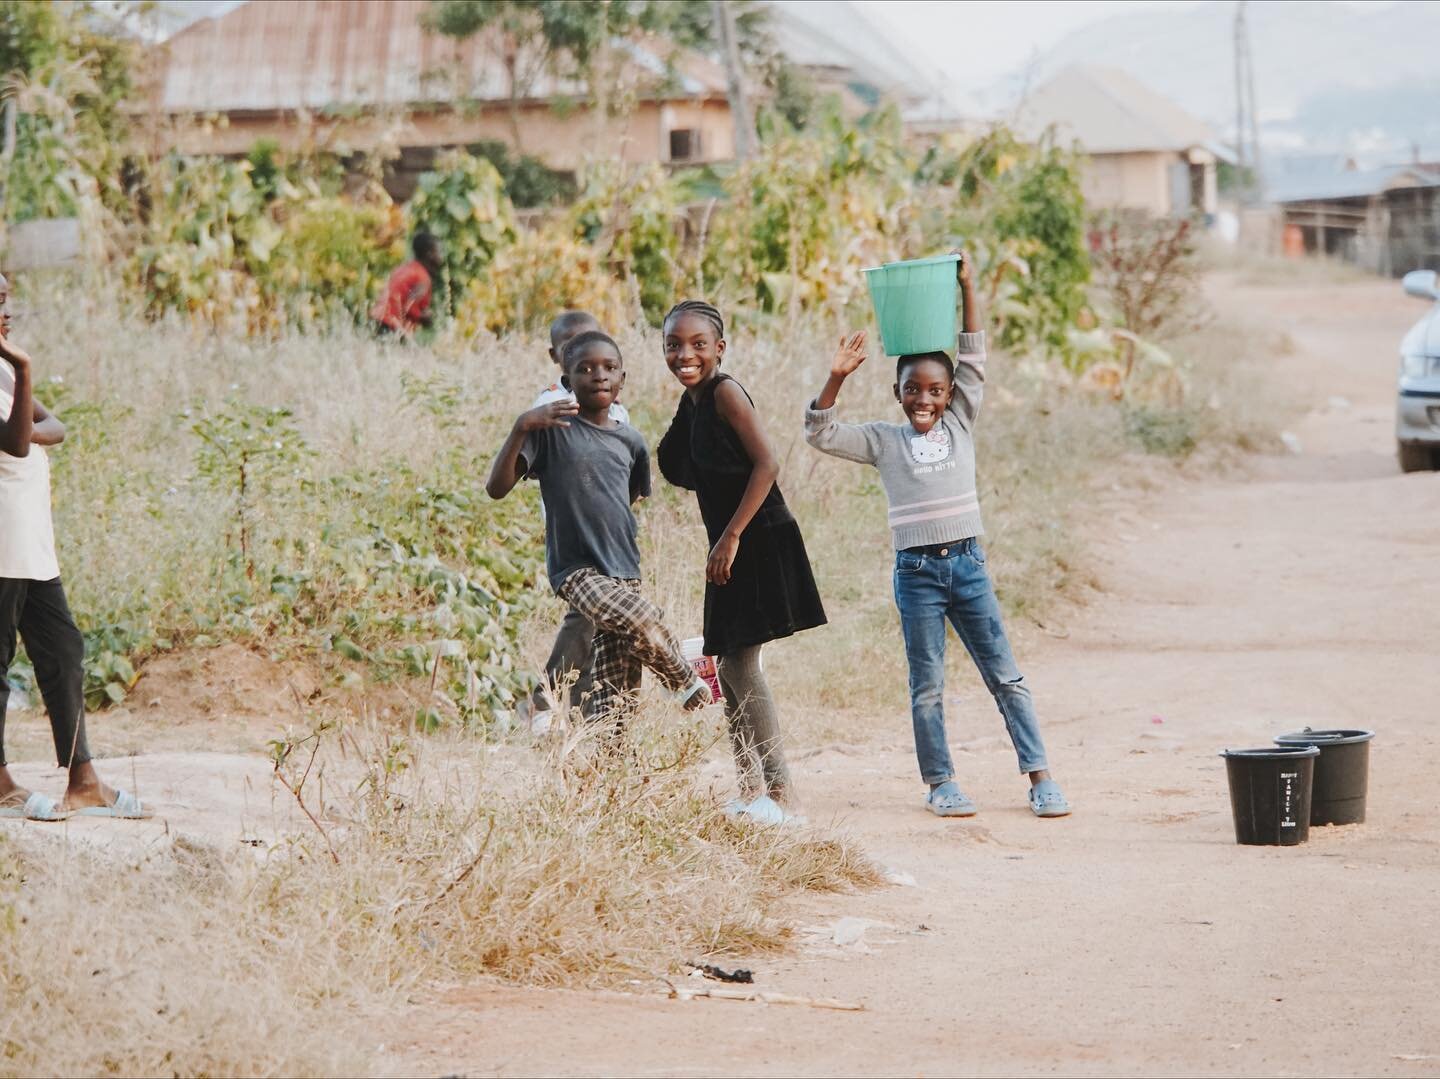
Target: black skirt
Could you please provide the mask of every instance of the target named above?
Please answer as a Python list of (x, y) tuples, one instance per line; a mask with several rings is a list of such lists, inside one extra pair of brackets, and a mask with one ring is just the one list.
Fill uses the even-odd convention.
[(707, 582), (704, 606), (705, 653), (709, 655), (723, 655), (826, 624), (826, 618), (799, 527), (784, 501), (760, 509), (742, 537), (728, 583), (721, 585)]
[[(742, 535), (729, 582), (721, 586), (707, 582), (704, 607), (704, 646), (706, 654), (720, 656), (826, 624), (826, 619), (801, 532), (776, 484)], [(729, 376), (720, 375), (710, 382), (697, 403), (683, 395), (674, 421), (657, 451), (661, 471), (670, 482), (695, 491), (711, 547), (725, 531), (745, 491), (753, 465), (735, 433), (716, 411), (713, 390)]]

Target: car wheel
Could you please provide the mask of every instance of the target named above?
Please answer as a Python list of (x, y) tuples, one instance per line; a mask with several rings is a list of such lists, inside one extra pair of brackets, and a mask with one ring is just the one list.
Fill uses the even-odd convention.
[(1440, 466), (1440, 461), (1436, 461), (1440, 455), (1436, 449), (1423, 443), (1414, 443), (1398, 442), (1397, 447), (1397, 455), (1402, 472), (1408, 473), (1435, 470)]

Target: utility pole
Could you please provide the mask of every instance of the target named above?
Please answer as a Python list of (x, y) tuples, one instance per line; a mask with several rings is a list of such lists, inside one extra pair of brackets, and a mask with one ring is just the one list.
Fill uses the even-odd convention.
[(1255, 92), (1254, 66), (1250, 46), (1247, 22), (1248, 0), (1237, 0), (1234, 21), (1234, 70), (1236, 113), (1236, 150), (1242, 203), (1259, 203), (1263, 192), (1263, 184)]
[(733, 121), (736, 160), (742, 162), (752, 155), (754, 143), (754, 119), (751, 113), (745, 88), (737, 33), (732, 12), (726, 0), (711, 0), (712, 20), (716, 32), (727, 77), (727, 93)]

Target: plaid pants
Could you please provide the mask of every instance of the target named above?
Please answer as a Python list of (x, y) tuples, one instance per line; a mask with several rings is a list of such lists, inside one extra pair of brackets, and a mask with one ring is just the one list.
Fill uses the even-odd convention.
[(668, 690), (681, 690), (696, 680), (692, 668), (682, 653), (679, 641), (663, 622), (663, 612), (641, 595), (639, 581), (606, 577), (589, 567), (571, 573), (559, 591), (559, 596), (596, 626), (594, 642), (594, 689), (588, 700), (587, 717), (598, 717), (614, 711), (626, 711), (634, 707), (634, 697), (641, 684), (642, 666), (652, 669)]

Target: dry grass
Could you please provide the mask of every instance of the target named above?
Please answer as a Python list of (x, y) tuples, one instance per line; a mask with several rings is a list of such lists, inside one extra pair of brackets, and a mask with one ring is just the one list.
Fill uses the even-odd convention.
[(1373, 275), (1351, 263), (1330, 256), (1310, 255), (1294, 258), (1254, 251), (1215, 241), (1204, 244), (1204, 260), (1211, 270), (1237, 274), (1240, 284), (1250, 287), (1338, 284), (1373, 279)]
[(373, 728), (320, 728), (318, 756), (310, 763), (312, 742), (298, 737), (285, 772), (291, 784), (328, 768), (324, 799), (311, 783), (299, 788), (319, 823), (259, 854), (182, 838), (149, 850), (95, 851), (31, 828), (19, 843), (0, 832), (0, 1072), (8, 1074), (351, 1074), (371, 1070), (386, 1025), (372, 1019), (427, 986), (488, 976), (529, 984), (601, 985), (668, 972), (686, 958), (755, 953), (784, 947), (791, 931), (778, 902), (797, 890), (833, 890), (878, 884), (876, 868), (847, 840), (805, 829), (748, 829), (721, 816), (715, 796), (695, 785), (694, 765), (713, 739), (702, 723), (678, 725), (664, 707), (651, 707), (638, 720), (628, 753), (613, 755), (583, 737), (487, 754), (473, 740), (442, 736), (405, 741)]

